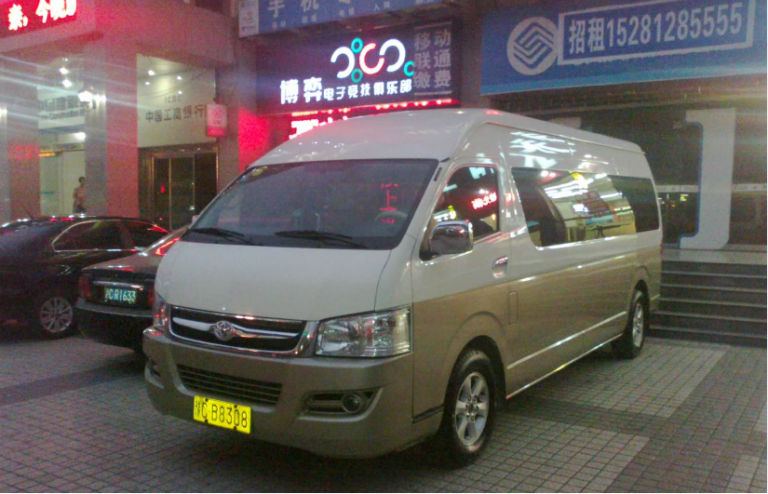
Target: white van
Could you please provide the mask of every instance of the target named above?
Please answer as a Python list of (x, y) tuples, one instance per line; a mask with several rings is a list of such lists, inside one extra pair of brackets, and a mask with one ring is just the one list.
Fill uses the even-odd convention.
[(611, 343), (619, 357), (632, 358), (641, 351), (650, 315), (659, 299), (661, 228), (653, 178), (641, 149), (630, 143), (498, 111), (454, 109), (398, 113), (352, 119), (317, 129), (280, 146), (252, 165), (213, 201), (161, 263), (156, 279), (153, 327), (145, 330), (146, 384), (153, 405), (160, 412), (330, 456), (359, 457), (380, 455), (430, 438), (450, 462), (472, 461), (489, 439), (496, 410), (505, 400), (606, 343)]

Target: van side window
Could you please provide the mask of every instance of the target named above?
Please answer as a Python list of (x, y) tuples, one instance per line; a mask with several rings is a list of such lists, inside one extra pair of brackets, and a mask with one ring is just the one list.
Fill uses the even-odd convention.
[[(561, 215), (544, 189), (549, 179), (553, 181), (561, 172), (553, 172), (513, 168), (512, 172), (519, 195), (531, 239), (534, 244), (541, 247), (559, 244), (566, 242), (565, 224)], [(554, 173), (551, 179), (548, 173)]]
[(472, 224), (475, 241), (489, 235), (499, 231), (499, 201), (498, 174), (496, 168), (490, 167), (476, 166), (478, 167), (462, 167), (455, 171), (448, 182), (437, 204), (430, 223), (430, 231), (438, 222), (456, 220), (469, 220)]
[(653, 189), (652, 180), (640, 178), (620, 176), (610, 176), (611, 180), (617, 190), (625, 196), (634, 213), (634, 216), (637, 232), (653, 231), (659, 229), (658, 201)]
[(538, 246), (548, 246), (630, 234), (658, 229), (658, 211), (651, 181), (647, 179), (628, 177), (611, 176), (603, 174), (547, 170), (513, 169), (513, 176), (520, 194), (521, 202), (532, 242)]

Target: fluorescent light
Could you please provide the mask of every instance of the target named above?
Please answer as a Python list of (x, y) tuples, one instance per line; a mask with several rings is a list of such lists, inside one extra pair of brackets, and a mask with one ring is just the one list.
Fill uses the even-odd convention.
[(93, 101), (94, 97), (93, 93), (87, 90), (83, 90), (78, 93), (78, 98), (80, 102), (86, 103), (90, 103)]
[(78, 132), (74, 134), (75, 138), (81, 140), (85, 140), (86, 136), (86, 133), (84, 132)]
[(73, 85), (72, 82), (67, 79), (65, 79), (62, 81), (62, 85), (66, 88), (70, 88)]
[(180, 76), (177, 76), (177, 80), (181, 81), (182, 80), (183, 80), (182, 76), (178, 75)]
[(148, 69), (148, 75), (150, 76), (154, 76), (155, 74), (155, 72), (154, 71), (150, 69), (149, 71)]
[(149, 81), (145, 81), (145, 85), (147, 85), (147, 86), (151, 85), (151, 82)]
[(178, 91), (179, 96), (180, 95), (184, 93), (182, 91)]
[(63, 75), (67, 75), (70, 71), (65, 67), (61, 67), (59, 70), (59, 72)]

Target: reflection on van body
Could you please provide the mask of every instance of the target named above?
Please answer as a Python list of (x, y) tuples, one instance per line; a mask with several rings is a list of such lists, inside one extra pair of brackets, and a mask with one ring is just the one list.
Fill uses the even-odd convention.
[(641, 352), (650, 313), (658, 305), (661, 231), (653, 179), (641, 149), (630, 143), (492, 110), (437, 110), (354, 119), (321, 128), (282, 145), (252, 165), (203, 212), (161, 264), (157, 277), (153, 327), (145, 331), (146, 383), (151, 400), (157, 411), (331, 456), (360, 457), (380, 455), (428, 439), (436, 452), (455, 465), (473, 460), (488, 442), (497, 407), (510, 397), (607, 342), (620, 357), (632, 358)]

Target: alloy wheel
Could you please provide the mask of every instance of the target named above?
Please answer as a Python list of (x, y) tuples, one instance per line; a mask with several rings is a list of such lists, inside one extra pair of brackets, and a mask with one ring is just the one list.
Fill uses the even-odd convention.
[(488, 420), (490, 404), (490, 395), (488, 385), (484, 376), (478, 372), (473, 372), (466, 377), (459, 391), (455, 408), (455, 427), (458, 437), (462, 443), (468, 446), (474, 445), (481, 437)]
[(39, 315), (40, 323), (43, 329), (51, 334), (57, 334), (62, 333), (68, 330), (72, 324), (74, 319), (74, 311), (72, 306), (69, 301), (62, 297), (55, 296), (44, 301), (40, 308)]

